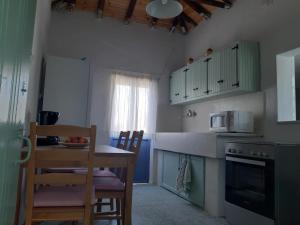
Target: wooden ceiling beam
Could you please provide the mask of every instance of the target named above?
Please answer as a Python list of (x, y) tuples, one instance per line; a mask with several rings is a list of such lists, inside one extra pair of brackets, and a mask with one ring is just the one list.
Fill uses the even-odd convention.
[(232, 4), (232, 0), (222, 0), (225, 4), (227, 8), (231, 8), (233, 3)]
[(172, 33), (175, 31), (178, 24), (179, 20), (178, 16), (173, 19), (171, 27), (169, 31)]
[(200, 4), (197, 3), (197, 2), (189, 0), (183, 0), (185, 3), (195, 11), (197, 12), (206, 19), (210, 18), (211, 16), (211, 12), (210, 12)]
[(188, 32), (188, 28), (182, 15), (180, 15), (179, 18), (180, 27), (183, 34), (187, 34)]
[(134, 11), (135, 6), (137, 2), (137, 0), (130, 0), (126, 13), (124, 20), (127, 22), (129, 22), (129, 21), (131, 18)]
[(185, 13), (184, 12), (181, 14), (182, 16), (185, 20), (186, 21), (194, 26), (197, 26), (199, 24), (195, 21)]
[(158, 22), (158, 18), (152, 17), (151, 16), (150, 25), (151, 27), (155, 27), (156, 26)]
[(101, 18), (103, 17), (104, 12), (105, 0), (98, 0), (97, 9), (97, 11), (96, 12), (98, 17)]
[(214, 0), (198, 0), (199, 3), (201, 3), (212, 6), (220, 8), (226, 8), (226, 6), (225, 2), (222, 2)]

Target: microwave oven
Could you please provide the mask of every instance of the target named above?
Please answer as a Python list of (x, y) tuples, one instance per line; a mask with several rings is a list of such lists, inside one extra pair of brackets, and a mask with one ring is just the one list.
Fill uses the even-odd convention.
[(210, 131), (215, 132), (224, 132), (249, 133), (253, 133), (254, 131), (254, 118), (253, 113), (249, 112), (235, 111), (225, 111), (221, 112), (215, 113), (210, 114), (210, 121), (209, 128), (210, 126)]

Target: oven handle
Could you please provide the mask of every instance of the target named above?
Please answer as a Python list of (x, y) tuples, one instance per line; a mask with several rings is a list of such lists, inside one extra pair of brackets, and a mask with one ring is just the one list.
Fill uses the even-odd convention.
[(262, 161), (247, 159), (242, 158), (238, 158), (234, 157), (226, 156), (226, 160), (229, 161), (237, 162), (242, 163), (248, 164), (261, 166), (265, 167), (266, 166), (266, 162)]

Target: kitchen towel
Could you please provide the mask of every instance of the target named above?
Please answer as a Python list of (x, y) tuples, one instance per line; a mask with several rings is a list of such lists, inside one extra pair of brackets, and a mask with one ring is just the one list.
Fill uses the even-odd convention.
[(179, 170), (176, 181), (176, 187), (177, 191), (181, 193), (182, 192), (186, 192), (190, 191), (191, 181), (192, 183), (191, 172), (191, 165), (190, 160), (184, 159), (181, 164)]

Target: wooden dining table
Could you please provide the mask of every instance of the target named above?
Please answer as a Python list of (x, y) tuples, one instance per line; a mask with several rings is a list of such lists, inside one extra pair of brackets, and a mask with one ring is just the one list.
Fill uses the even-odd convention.
[[(107, 145), (98, 145), (95, 150), (94, 161), (94, 168), (127, 168), (127, 174), (125, 180), (125, 198), (124, 221), (124, 225), (132, 225), (132, 195), (133, 181), (135, 166), (135, 154), (129, 151), (123, 150)], [(17, 204), (16, 219), (15, 224), (19, 223), (18, 222), (18, 216), (21, 203), (21, 196), (20, 196), (24, 171), (27, 166), (26, 162), (22, 166), (20, 170), (18, 193), (17, 200)], [(57, 145), (55, 146), (38, 146), (36, 150), (41, 151), (44, 149), (50, 150), (49, 149), (57, 150), (60, 149), (67, 149), (63, 146)], [(24, 149), (21, 154), (21, 158), (25, 158), (28, 150)], [(81, 150), (85, 151), (88, 150), (84, 148)]]

